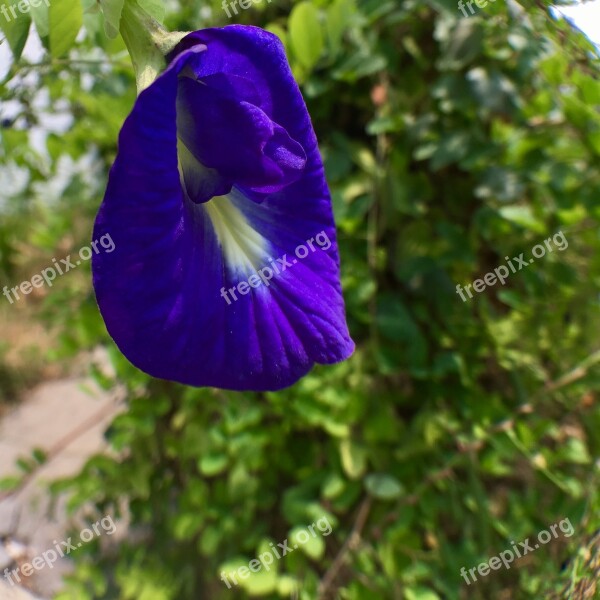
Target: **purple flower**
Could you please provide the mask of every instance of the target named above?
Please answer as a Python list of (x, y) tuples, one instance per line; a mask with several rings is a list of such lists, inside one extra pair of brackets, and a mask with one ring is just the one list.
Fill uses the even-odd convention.
[(241, 390), (276, 390), (292, 384), (309, 371), (314, 363), (333, 363), (346, 359), (355, 347), (348, 333), (339, 276), (339, 262), (330, 197), (313, 128), (304, 102), (277, 37), (255, 27), (232, 26), (189, 33), (169, 56), (170, 66), (140, 95), (120, 134), (119, 150), (95, 225), (95, 234), (110, 232), (117, 251), (95, 255), (93, 265), (94, 284), (98, 303), (110, 334), (130, 362), (151, 375), (191, 385)]

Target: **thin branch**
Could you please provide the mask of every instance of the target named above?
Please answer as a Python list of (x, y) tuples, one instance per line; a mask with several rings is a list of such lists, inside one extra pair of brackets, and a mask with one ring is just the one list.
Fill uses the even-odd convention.
[(124, 68), (132, 68), (130, 63), (117, 60), (105, 59), (101, 60), (85, 59), (51, 59), (49, 60), (31, 64), (14, 64), (12, 69), (14, 76), (24, 71), (47, 68), (51, 69), (59, 67), (67, 67), (72, 65), (97, 66), (110, 66)]
[(323, 577), (319, 585), (318, 597), (324, 599), (335, 580), (347, 557), (347, 554), (357, 548), (360, 542), (361, 535), (369, 515), (372, 502), (371, 497), (366, 497), (359, 508), (353, 529), (335, 558), (331, 566)]
[(600, 362), (600, 350), (597, 350), (585, 359), (576, 367), (555, 381), (547, 384), (539, 393), (546, 393), (553, 392), (572, 383), (581, 379), (587, 375), (591, 367)]

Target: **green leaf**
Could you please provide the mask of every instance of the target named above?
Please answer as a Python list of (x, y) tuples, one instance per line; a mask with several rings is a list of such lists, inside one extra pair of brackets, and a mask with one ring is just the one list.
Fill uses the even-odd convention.
[(201, 535), (200, 547), (203, 554), (208, 555), (212, 555), (217, 551), (222, 538), (222, 534), (216, 526), (206, 525)]
[(388, 294), (381, 294), (378, 300), (376, 324), (382, 336), (386, 339), (394, 343), (395, 347), (404, 348), (406, 362), (414, 368), (421, 368), (425, 365), (427, 358), (427, 341), (422, 333), (420, 325), (407, 308), (401, 299)]
[(277, 585), (277, 591), (281, 597), (293, 597), (298, 594), (298, 590), (299, 586), (298, 581), (292, 577), (287, 575), (284, 575), (278, 578)]
[(376, 498), (384, 500), (390, 500), (395, 499), (401, 496), (403, 492), (402, 486), (396, 478), (390, 475), (384, 474), (370, 474), (365, 480), (365, 485), (370, 494)]
[(17, 459), (16, 464), (24, 473), (29, 474), (33, 472), (36, 467), (35, 462), (28, 458), (23, 457)]
[[(247, 558), (237, 557), (231, 559), (220, 566), (219, 573), (225, 573), (225, 576), (231, 581), (237, 581), (239, 585), (251, 596), (257, 596), (269, 594), (277, 589), (277, 582), (278, 578), (277, 573), (279, 567), (278, 560), (274, 554), (271, 547), (266, 540), (260, 544), (251, 560)], [(245, 573), (242, 577), (239, 572), (240, 567), (245, 569)], [(260, 566), (256, 566), (256, 563), (249, 564), (256, 559), (260, 562)], [(270, 564), (267, 558), (267, 554), (274, 560)]]
[(405, 594), (406, 600), (440, 600), (438, 595), (434, 591), (427, 589), (423, 587), (415, 587), (413, 588), (405, 588)]
[(199, 462), (199, 468), (202, 474), (208, 477), (216, 475), (224, 471), (228, 463), (228, 456), (225, 454), (210, 454), (201, 458)]
[[(105, 35), (107, 34), (106, 20), (99, 3), (101, 0), (82, 0), (83, 10), (83, 26), (86, 32), (86, 37), (89, 39), (97, 39), (101, 31), (104, 31)], [(108, 50), (108, 45), (106, 45), (104, 49)]]
[(37, 32), (41, 39), (48, 36), (49, 32), (49, 4), (50, 0), (48, 0), (48, 3), (43, 2), (36, 6), (31, 3), (31, 16)]
[(83, 10), (80, 0), (53, 0), (50, 6), (49, 13), (50, 39), (50, 50), (53, 57), (57, 58), (66, 54), (73, 45), (83, 23)]
[(47, 459), (47, 455), (45, 451), (44, 450), (39, 448), (35, 448), (32, 452), (32, 456), (35, 461), (40, 465), (45, 463)]
[(31, 22), (31, 18), (29, 14), (21, 12), (18, 8), (19, 0), (6, 0), (3, 4), (6, 8), (0, 15), (0, 28), (5, 35), (12, 52), (16, 61), (20, 58), (28, 36)]
[(333, 499), (343, 492), (345, 488), (345, 480), (341, 476), (336, 473), (332, 473), (325, 481), (323, 485), (322, 492), (323, 497), (327, 499)]
[[(322, 537), (318, 535), (313, 536), (309, 531), (302, 527), (296, 527), (289, 533), (290, 545), (294, 550), (300, 549), (310, 558), (317, 560), (321, 559), (325, 551), (325, 543)], [(310, 536), (308, 540), (306, 540), (306, 536)]]
[(143, 8), (147, 13), (157, 21), (162, 24), (164, 20), (165, 14), (165, 10), (164, 3), (160, 0), (138, 0), (139, 6)]
[(360, 447), (349, 439), (342, 441), (340, 445), (340, 454), (343, 468), (347, 475), (352, 479), (359, 478), (364, 472), (366, 468), (366, 452)]
[(178, 514), (174, 521), (173, 528), (173, 534), (175, 538), (180, 541), (193, 539), (201, 529), (204, 523), (203, 515), (197, 511)]
[(545, 233), (545, 227), (543, 223), (535, 217), (530, 206), (507, 206), (499, 209), (499, 213), (501, 217), (524, 228), (537, 233)]
[(314, 5), (309, 2), (302, 2), (295, 6), (289, 18), (289, 29), (290, 43), (296, 59), (302, 66), (309, 70), (312, 69), (319, 59), (323, 50), (324, 44), (323, 36), (318, 12)]
[(466, 19), (459, 19), (453, 29), (448, 29), (444, 26), (438, 24), (438, 30), (435, 35), (437, 39), (444, 42), (442, 46), (441, 58), (438, 63), (438, 67), (442, 70), (458, 70), (469, 64), (477, 58), (482, 53), (484, 36), (483, 29), (479, 22), (474, 20), (470, 21)]
[(23, 481), (21, 477), (17, 476), (11, 476), (0, 479), (0, 491), (9, 491), (16, 490), (20, 486)]
[(431, 170), (436, 171), (445, 167), (450, 164), (460, 161), (466, 155), (468, 150), (469, 136), (467, 132), (457, 131), (447, 135), (443, 135), (432, 156), (431, 161)]
[(326, 28), (331, 52), (334, 56), (339, 52), (341, 45), (342, 37), (346, 28), (353, 9), (354, 9), (353, 0), (336, 0), (327, 10)]
[(269, 571), (263, 570), (255, 573), (251, 571), (249, 577), (240, 581), (240, 585), (252, 596), (263, 596), (271, 593), (277, 589), (277, 573), (271, 570)]
[(569, 438), (565, 445), (563, 447), (561, 453), (562, 458), (575, 464), (589, 464), (593, 461), (586, 446), (582, 440), (575, 438)]
[(387, 62), (385, 57), (380, 55), (361, 51), (353, 54), (343, 62), (339, 68), (333, 71), (332, 76), (337, 79), (353, 82), (363, 77), (369, 76), (385, 69)]
[(121, 17), (125, 0), (100, 0), (100, 5), (101, 5), (104, 17), (104, 23), (106, 35), (113, 40), (118, 36)]

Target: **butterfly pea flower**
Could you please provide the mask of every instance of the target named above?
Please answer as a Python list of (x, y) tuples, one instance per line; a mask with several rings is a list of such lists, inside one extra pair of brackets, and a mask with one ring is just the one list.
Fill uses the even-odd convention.
[(108, 330), (122, 352), (134, 365), (153, 376), (195, 386), (209, 386), (237, 390), (277, 390), (295, 383), (317, 363), (332, 364), (348, 358), (355, 349), (347, 328), (340, 279), (340, 265), (331, 200), (315, 135), (307, 109), (277, 37), (259, 28), (237, 25), (193, 32), (184, 37), (168, 56), (168, 67), (140, 93), (120, 133), (118, 152), (95, 224), (95, 234), (110, 232), (117, 251), (95, 255), (92, 267), (97, 301)]

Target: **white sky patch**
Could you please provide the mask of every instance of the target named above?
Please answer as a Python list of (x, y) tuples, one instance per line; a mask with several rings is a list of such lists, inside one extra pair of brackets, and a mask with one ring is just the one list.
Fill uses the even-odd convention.
[(591, 0), (593, 1), (578, 4), (571, 6), (562, 6), (554, 8), (555, 13), (561, 14), (573, 21), (578, 28), (585, 33), (588, 38), (597, 45), (600, 45), (600, 0)]

